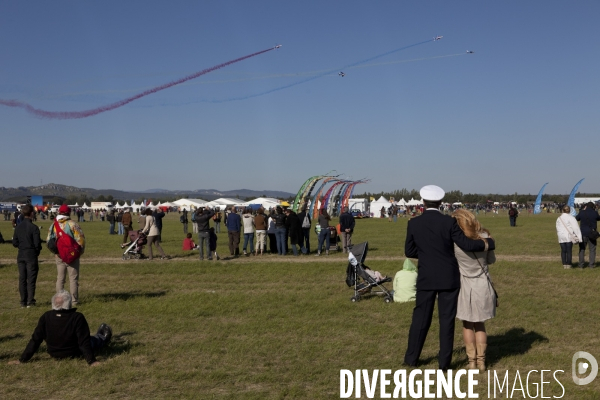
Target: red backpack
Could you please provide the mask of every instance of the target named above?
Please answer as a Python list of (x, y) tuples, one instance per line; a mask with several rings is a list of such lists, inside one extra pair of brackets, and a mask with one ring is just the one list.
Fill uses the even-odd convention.
[(57, 237), (56, 243), (58, 250), (58, 255), (61, 259), (61, 260), (67, 264), (69, 264), (73, 262), (79, 258), (81, 254), (81, 247), (75, 240), (75, 239), (63, 231), (60, 227), (59, 223), (55, 219), (55, 230)]

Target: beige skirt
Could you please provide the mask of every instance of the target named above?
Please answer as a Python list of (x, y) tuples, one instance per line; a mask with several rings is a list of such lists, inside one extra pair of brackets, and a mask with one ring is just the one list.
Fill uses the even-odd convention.
[(473, 278), (469, 278), (461, 275), (461, 288), (459, 294), (457, 308), (457, 318), (463, 321), (474, 322), (483, 322), (496, 316), (496, 297), (493, 289), (485, 273), (482, 273), (479, 277)]

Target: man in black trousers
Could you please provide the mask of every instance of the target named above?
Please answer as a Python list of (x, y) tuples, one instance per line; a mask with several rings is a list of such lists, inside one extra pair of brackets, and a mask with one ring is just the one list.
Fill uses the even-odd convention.
[(588, 202), (580, 211), (576, 218), (580, 223), (581, 232), (583, 239), (583, 241), (579, 243), (579, 268), (584, 268), (585, 254), (586, 247), (589, 247), (589, 267), (594, 269), (595, 265), (597, 239), (593, 233), (593, 232), (597, 232), (597, 223), (600, 219), (600, 215), (596, 212), (594, 203)]
[(33, 207), (29, 204), (22, 207), (23, 221), (15, 229), (12, 241), (14, 247), (18, 248), (17, 262), (19, 273), (19, 289), (21, 300), (21, 307), (31, 307), (36, 305), (35, 294), (37, 277), (39, 269), (38, 262), (38, 257), (42, 248), (39, 228), (32, 222)]
[(430, 326), (436, 297), (438, 298), (438, 306), (440, 329), (440, 349), (438, 357), (439, 369), (446, 370), (450, 367), (454, 340), (455, 319), (457, 310), (457, 301), (460, 288), (460, 277), (458, 263), (454, 254), (454, 243), (466, 251), (475, 252), (493, 250), (495, 246), (493, 239), (481, 240), (473, 240), (466, 237), (454, 218), (442, 214), (439, 210), (445, 191), (437, 186), (428, 184), (419, 191), (426, 209), (421, 216), (411, 219), (408, 223), (405, 250), (406, 258), (418, 258), (418, 272), (416, 302), (409, 334), (408, 346), (403, 363), (409, 366), (416, 366)]

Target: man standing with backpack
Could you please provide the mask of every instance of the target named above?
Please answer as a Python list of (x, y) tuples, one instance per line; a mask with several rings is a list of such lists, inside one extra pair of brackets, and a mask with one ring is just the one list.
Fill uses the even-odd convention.
[(509, 214), (510, 226), (515, 227), (516, 225), (516, 218), (517, 218), (519, 213), (517, 209), (511, 203), (508, 213)]
[(188, 233), (188, 220), (187, 213), (188, 215), (187, 209), (184, 208), (180, 217), (180, 221), (183, 225), (183, 233)]
[(48, 243), (52, 239), (56, 239), (56, 244), (59, 253), (55, 255), (55, 259), (57, 267), (57, 273), (56, 292), (63, 290), (67, 272), (68, 272), (70, 283), (70, 290), (73, 301), (73, 305), (77, 305), (79, 301), (78, 290), (79, 270), (80, 264), (79, 257), (84, 253), (85, 247), (85, 238), (80, 226), (69, 218), (71, 210), (66, 204), (62, 204), (59, 209), (54, 224), (50, 225), (47, 241)]
[(19, 249), (17, 257), (17, 261), (19, 273), (19, 289), (21, 300), (21, 307), (25, 307), (29, 308), (35, 306), (36, 302), (35, 298), (36, 282), (39, 269), (38, 262), (38, 257), (42, 248), (39, 228), (32, 222), (33, 207), (29, 204), (22, 207), (23, 222), (18, 225), (15, 229), (12, 241), (13, 246)]

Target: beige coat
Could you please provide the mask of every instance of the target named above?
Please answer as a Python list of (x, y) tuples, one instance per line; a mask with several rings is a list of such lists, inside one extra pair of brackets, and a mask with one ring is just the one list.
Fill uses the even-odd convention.
[(493, 251), (473, 253), (464, 251), (455, 245), (455, 255), (458, 261), (461, 278), (461, 287), (458, 299), (457, 312), (457, 318), (463, 321), (476, 322), (483, 322), (494, 317), (496, 313), (496, 298), (491, 283), (491, 278), (489, 274), (488, 265), (495, 263), (495, 255)]
[(152, 216), (146, 216), (145, 223), (145, 227), (143, 228), (143, 232), (147, 234), (148, 237), (153, 236), (158, 236), (160, 233), (155, 223), (155, 218)]

